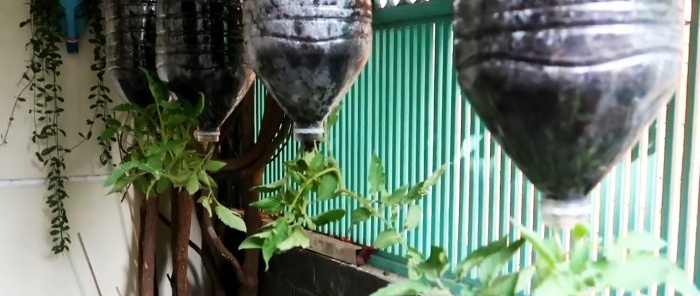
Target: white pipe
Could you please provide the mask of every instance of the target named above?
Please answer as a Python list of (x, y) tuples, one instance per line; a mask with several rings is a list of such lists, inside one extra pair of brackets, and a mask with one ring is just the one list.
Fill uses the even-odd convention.
[[(19, 179), (0, 179), (0, 188), (27, 187), (43, 185), (47, 184), (48, 180), (47, 178), (23, 178)], [(68, 177), (67, 183), (99, 182), (103, 182), (107, 179), (107, 175), (86, 175), (82, 176), (74, 176)]]

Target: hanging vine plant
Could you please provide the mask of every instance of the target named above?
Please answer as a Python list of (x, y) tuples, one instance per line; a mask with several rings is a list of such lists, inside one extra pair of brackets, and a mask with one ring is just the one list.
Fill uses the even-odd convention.
[[(79, 133), (80, 141), (74, 144), (68, 144), (66, 131), (60, 126), (60, 119), (64, 112), (65, 99), (62, 87), (59, 83), (63, 61), (62, 52), (59, 46), (64, 40), (61, 25), (65, 12), (57, 0), (32, 0), (28, 3), (29, 17), (20, 23), (19, 27), (30, 30), (30, 37), (25, 46), (29, 54), (24, 71), (21, 75), (21, 88), (13, 103), (9, 119), (4, 131), (0, 136), (0, 146), (7, 145), (15, 113), (21, 104), (28, 101), (32, 103), (28, 111), (33, 118), (34, 126), (31, 137), (32, 143), (36, 146), (35, 157), (46, 169), (48, 195), (46, 200), (51, 212), (50, 234), (52, 238), (52, 251), (57, 254), (68, 251), (71, 241), (67, 214), (64, 201), (69, 197), (65, 189), (65, 184), (68, 179), (65, 173), (65, 156), (92, 137), (96, 121), (105, 123), (111, 116), (108, 106), (111, 101), (108, 88), (104, 85), (105, 59), (105, 40), (102, 13), (100, 7), (102, 0), (88, 1), (76, 7), (78, 17), (86, 17), (91, 35), (88, 41), (93, 47), (93, 62), (90, 69), (96, 74), (96, 84), (90, 88), (88, 98), (91, 102), (90, 108), (93, 112), (87, 120), (87, 131)], [(114, 139), (99, 139), (102, 150), (99, 162), (106, 164), (111, 162), (111, 144)]]

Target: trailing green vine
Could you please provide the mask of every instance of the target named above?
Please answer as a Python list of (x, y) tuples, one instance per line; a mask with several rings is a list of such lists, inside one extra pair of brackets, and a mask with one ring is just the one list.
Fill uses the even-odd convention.
[[(89, 29), (90, 36), (88, 41), (93, 47), (93, 62), (89, 68), (95, 73), (96, 81), (95, 85), (91, 86), (88, 98), (91, 102), (89, 108), (94, 111), (92, 118), (85, 120), (90, 128), (86, 133), (79, 133), (85, 139), (90, 139), (93, 134), (93, 128), (97, 119), (101, 122), (102, 127), (106, 127), (108, 121), (114, 117), (109, 108), (111, 103), (113, 102), (109, 95), (111, 90), (105, 85), (104, 79), (106, 68), (106, 40), (104, 19), (101, 6), (103, 2), (102, 0), (94, 0), (85, 2), (85, 8)], [(116, 138), (102, 138), (98, 137), (98, 142), (101, 147), (101, 152), (99, 158), (101, 164), (106, 165), (112, 163), (112, 143), (116, 141)]]
[(111, 187), (111, 192), (122, 192), (131, 186), (144, 193), (147, 198), (164, 193), (172, 188), (186, 191), (192, 196), (201, 191), (198, 201), (208, 212), (210, 216), (214, 214), (229, 227), (245, 232), (246, 226), (240, 215), (219, 203), (214, 195), (217, 184), (210, 174), (219, 170), (226, 164), (212, 159), (213, 148), (205, 153), (198, 151), (193, 135), (198, 125), (198, 117), (204, 109), (204, 98), (197, 99), (197, 104), (193, 105), (184, 100), (170, 100), (165, 86), (155, 75), (144, 70), (155, 102), (145, 107), (141, 107), (135, 104), (127, 103), (116, 106), (113, 110), (120, 112), (128, 112), (133, 118), (132, 124), (124, 124), (115, 119), (108, 119), (108, 126), (99, 137), (104, 140), (110, 139), (119, 134), (132, 141), (125, 146), (125, 153), (121, 161), (105, 181), (105, 186)]
[[(5, 130), (0, 135), (0, 146), (8, 145), (8, 137), (19, 105), (31, 99), (32, 105), (29, 110), (34, 122), (34, 130), (31, 136), (32, 143), (36, 145), (35, 157), (47, 170), (48, 193), (46, 200), (51, 212), (50, 231), (52, 238), (52, 251), (57, 254), (68, 251), (71, 241), (67, 214), (64, 202), (69, 197), (65, 189), (65, 156), (92, 136), (96, 119), (106, 122), (111, 116), (108, 110), (108, 105), (111, 101), (108, 88), (104, 85), (105, 57), (104, 43), (105, 43), (103, 18), (100, 7), (101, 1), (87, 1), (83, 8), (89, 23), (91, 36), (89, 42), (94, 46), (92, 70), (97, 78), (97, 84), (90, 89), (89, 98), (92, 102), (90, 109), (94, 110), (94, 114), (87, 120), (88, 132), (78, 134), (83, 139), (74, 145), (66, 145), (67, 133), (60, 125), (60, 119), (64, 111), (65, 100), (59, 80), (63, 61), (59, 44), (64, 43), (60, 23), (63, 13), (62, 9), (57, 0), (31, 0), (28, 4), (30, 17), (20, 23), (20, 28), (30, 29), (30, 37), (25, 46), (30, 54), (26, 64), (25, 71), (21, 76), (21, 89), (15, 98)], [(99, 140), (103, 150), (100, 156), (100, 161), (105, 164), (111, 161), (111, 139)]]

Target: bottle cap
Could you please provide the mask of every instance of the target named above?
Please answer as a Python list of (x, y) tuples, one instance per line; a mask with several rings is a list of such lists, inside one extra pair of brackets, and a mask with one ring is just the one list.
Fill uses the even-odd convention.
[(219, 141), (220, 133), (221, 132), (217, 129), (216, 131), (205, 131), (197, 130), (193, 133), (197, 141), (201, 143), (215, 143)]
[(321, 140), (325, 132), (324, 128), (320, 127), (308, 127), (300, 128), (295, 126), (292, 131), (300, 142), (317, 142)]
[(545, 226), (560, 229), (571, 229), (577, 224), (583, 224), (588, 223), (592, 211), (592, 207), (590, 198), (585, 196), (579, 199), (561, 200), (543, 198), (540, 202), (540, 210), (542, 221)]

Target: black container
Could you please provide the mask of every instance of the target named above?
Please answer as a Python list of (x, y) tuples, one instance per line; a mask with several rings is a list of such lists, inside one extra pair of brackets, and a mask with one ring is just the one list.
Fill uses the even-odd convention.
[(255, 75), (252, 69), (244, 62), (243, 55), (244, 48), (242, 34), (242, 13), (241, 0), (158, 0), (157, 38), (157, 71), (159, 77), (178, 100), (197, 101), (203, 94), (205, 99), (205, 108), (199, 119), (199, 127), (195, 135), (200, 142), (217, 142), (219, 137), (219, 128), (239, 103), (253, 82)]
[(454, 57), (459, 83), (466, 97), (494, 137), (517, 165), (543, 194), (540, 211), (546, 225), (561, 226), (588, 220), (591, 204), (586, 196), (637, 139), (638, 135), (662, 109), (676, 90), (681, 68), (682, 36), (682, 15), (678, 0), (637, 0), (617, 1), (583, 0), (553, 1), (531, 0), (514, 1), (500, 0), (458, 0), (455, 4), (454, 41)]
[(107, 73), (113, 80), (121, 97), (127, 101), (142, 106), (155, 102), (149, 89), (146, 76), (142, 69), (155, 72), (155, 44), (156, 40), (155, 27), (155, 0), (108, 0), (105, 5), (106, 11), (106, 29)]
[(316, 142), (323, 136), (323, 123), (328, 114), (346, 94), (366, 64), (371, 52), (372, 35), (371, 18), (372, 9), (370, 0), (343, 0), (329, 1), (307, 0), (248, 0), (244, 5), (244, 14), (245, 36), (247, 43), (247, 56), (267, 89), (294, 122), (294, 132), (297, 138), (305, 143)]

